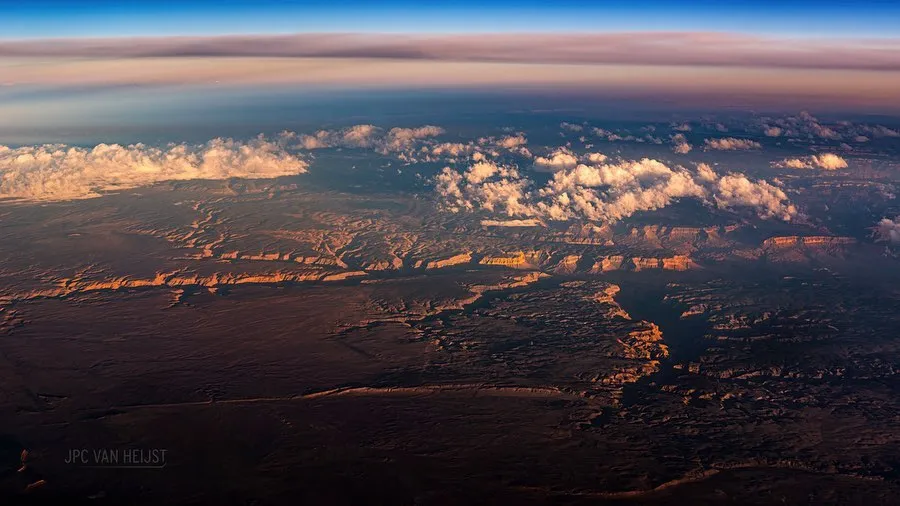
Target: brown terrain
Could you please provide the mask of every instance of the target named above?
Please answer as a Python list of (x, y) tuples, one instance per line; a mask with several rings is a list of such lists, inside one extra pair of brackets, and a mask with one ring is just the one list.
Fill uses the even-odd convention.
[[(801, 224), (789, 227), (724, 215), (727, 224), (691, 228), (630, 223), (606, 225), (528, 223), (511, 226), (437, 211), (430, 201), (405, 195), (314, 193), (271, 181), (234, 189), (228, 182), (165, 185), (102, 198), (42, 205), (4, 204), (0, 213), (0, 448), (0, 494), (17, 504), (732, 504), (895, 504), (900, 496), (900, 342), (897, 338), (900, 270), (880, 245)], [(91, 468), (65, 463), (70, 449), (166, 448), (168, 461), (163, 469)]]

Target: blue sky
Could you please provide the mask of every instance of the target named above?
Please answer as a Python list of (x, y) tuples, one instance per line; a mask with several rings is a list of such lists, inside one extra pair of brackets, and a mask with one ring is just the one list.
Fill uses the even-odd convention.
[(895, 0), (839, 1), (829, 0), (695, 1), (613, 0), (560, 0), (545, 2), (530, 0), (385, 1), (335, 0), (189, 0), (172, 1), (120, 0), (73, 1), (69, 0), (0, 0), (0, 39), (79, 37), (293, 33), (301, 32), (436, 32), (627, 31), (725, 31), (800, 36), (900, 36), (900, 2)]

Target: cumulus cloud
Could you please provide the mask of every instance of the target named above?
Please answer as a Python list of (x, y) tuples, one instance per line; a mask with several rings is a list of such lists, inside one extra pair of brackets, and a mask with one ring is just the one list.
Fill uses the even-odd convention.
[(793, 139), (818, 141), (825, 140), (867, 142), (871, 139), (894, 138), (900, 138), (900, 131), (883, 125), (859, 123), (848, 121), (838, 121), (826, 124), (808, 112), (803, 111), (796, 115), (777, 118), (761, 118), (761, 124), (762, 132), (769, 137), (785, 137)]
[(692, 146), (688, 142), (684, 134), (679, 133), (671, 136), (671, 141), (673, 145), (672, 149), (674, 153), (681, 154), (686, 154), (692, 150)]
[(511, 216), (531, 216), (535, 213), (525, 201), (529, 198), (527, 188), (531, 185), (531, 181), (521, 177), (515, 168), (501, 166), (488, 162), (477, 162), (462, 174), (447, 167), (435, 177), (435, 189), (442, 198), (445, 208), (453, 212), (481, 209)]
[(697, 175), (699, 178), (701, 180), (708, 183), (715, 183), (718, 179), (718, 175), (708, 164), (704, 163), (699, 163), (697, 169)]
[(761, 218), (777, 218), (788, 221), (798, 213), (793, 205), (786, 204), (787, 197), (783, 190), (765, 181), (752, 181), (742, 174), (731, 174), (719, 179), (716, 185), (718, 191), (714, 198), (719, 207), (749, 206), (756, 209)]
[(709, 150), (745, 150), (760, 149), (761, 147), (760, 143), (747, 139), (743, 139), (731, 137), (724, 138), (706, 139), (704, 140), (705, 148)]
[(489, 178), (500, 171), (500, 168), (495, 164), (488, 162), (478, 162), (469, 167), (465, 174), (465, 178), (467, 182), (475, 184), (480, 183)]
[(900, 217), (897, 217), (892, 220), (888, 218), (883, 219), (875, 226), (875, 235), (876, 241), (883, 242), (889, 242), (893, 244), (900, 244)]
[(798, 158), (790, 158), (777, 162), (773, 163), (774, 166), (782, 168), (801, 169), (810, 169), (837, 170), (849, 167), (847, 161), (841, 156), (831, 153), (821, 154)]
[(858, 127), (860, 131), (873, 137), (880, 138), (896, 138), (900, 137), (900, 133), (896, 130), (880, 125), (862, 125)]
[(583, 131), (583, 125), (566, 122), (561, 122), (560, 126), (563, 130), (567, 130), (573, 132), (579, 132)]
[(336, 148), (372, 148), (382, 153), (399, 152), (411, 149), (417, 140), (433, 137), (443, 134), (444, 130), (440, 127), (429, 125), (413, 128), (393, 128), (385, 133), (383, 129), (369, 124), (361, 124), (338, 130), (321, 130), (312, 135), (307, 134), (299, 135), (288, 133), (282, 135), (288, 138), (297, 137), (298, 146), (307, 149)]
[(578, 162), (578, 158), (570, 151), (561, 147), (546, 157), (536, 157), (534, 161), (535, 166), (540, 169), (550, 171), (555, 171), (575, 167)]
[(608, 159), (607, 155), (600, 153), (589, 153), (586, 158), (589, 163), (596, 164), (603, 163)]
[(440, 157), (443, 156), (458, 157), (460, 156), (474, 154), (475, 150), (474, 146), (470, 144), (454, 143), (444, 142), (446, 143), (440, 143), (430, 147), (426, 146), (423, 146), (422, 150), (427, 152), (434, 156)]
[(782, 136), (794, 138), (823, 139), (837, 140), (843, 137), (835, 129), (822, 123), (819, 119), (806, 111), (802, 111), (798, 114), (793, 116), (788, 116), (781, 118), (765, 120), (762, 127), (764, 134), (770, 137), (777, 137)]
[(308, 163), (287, 151), (279, 144), (259, 137), (246, 142), (218, 138), (201, 145), (177, 144), (159, 148), (138, 144), (125, 146), (101, 144), (91, 149), (61, 145), (26, 146), (15, 148), (0, 146), (0, 198), (7, 198), (34, 201), (53, 201), (96, 197), (105, 192), (132, 188), (167, 181), (196, 179), (265, 178), (299, 174), (307, 171)]
[(496, 145), (502, 148), (509, 149), (513, 149), (527, 145), (527, 140), (525, 136), (521, 134), (513, 136), (506, 136), (496, 141)]
[(388, 132), (383, 141), (382, 149), (386, 152), (392, 152), (401, 151), (409, 148), (416, 140), (421, 139), (439, 136), (445, 132), (443, 128), (431, 125), (427, 125), (416, 128), (393, 128)]
[(764, 181), (753, 181), (741, 174), (731, 174), (721, 177), (707, 165), (702, 164), (694, 171), (679, 167), (670, 167), (658, 160), (642, 159), (599, 164), (592, 166), (581, 164), (557, 170), (543, 187), (537, 188), (533, 181), (521, 175), (515, 168), (477, 163), (461, 173), (446, 167), (435, 179), (435, 189), (445, 208), (454, 212), (479, 210), (508, 216), (558, 220), (581, 219), (605, 222), (615, 222), (641, 211), (651, 211), (665, 207), (681, 198), (695, 198), (724, 208), (747, 207), (754, 208), (760, 217), (789, 220), (798, 213), (781, 188)]
[[(376, 141), (376, 137), (380, 134), (381, 129), (372, 125), (364, 124), (362, 125), (356, 125), (340, 130), (321, 130), (312, 135), (304, 134), (299, 136), (299, 146), (305, 149), (315, 149), (339, 147), (354, 148), (368, 148), (373, 147)], [(284, 136), (289, 137), (296, 135), (292, 133), (288, 133)]]

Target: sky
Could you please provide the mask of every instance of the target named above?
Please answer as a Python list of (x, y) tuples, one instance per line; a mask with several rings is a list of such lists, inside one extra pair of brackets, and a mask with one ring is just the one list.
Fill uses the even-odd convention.
[(311, 32), (377, 32), (444, 33), (499, 32), (714, 31), (799, 36), (880, 37), (900, 37), (900, 2), (893, 0), (726, 0), (682, 1), (638, 0), (564, 0), (546, 1), (524, 0), (435, 0), (431, 1), (393, 0), (384, 1), (358, 0), (185, 0), (146, 1), (0, 0), (0, 39), (39, 39), (43, 38), (302, 33)]
[[(248, 116), (259, 117), (261, 126), (274, 129), (304, 114), (334, 122), (335, 108), (315, 109), (321, 93), (338, 92), (344, 97), (411, 91), (425, 92), (432, 108), (438, 93), (518, 93), (557, 97), (567, 108), (576, 94), (582, 104), (627, 98), (680, 108), (711, 107), (893, 113), (900, 111), (900, 0), (678, 0), (429, 0), (114, 0), (0, 0), (0, 144), (24, 142), (66, 142), (78, 139), (104, 141), (118, 134), (149, 128), (186, 132), (204, 126), (242, 125)], [(264, 106), (274, 97), (297, 106), (288, 113), (274, 115)]]

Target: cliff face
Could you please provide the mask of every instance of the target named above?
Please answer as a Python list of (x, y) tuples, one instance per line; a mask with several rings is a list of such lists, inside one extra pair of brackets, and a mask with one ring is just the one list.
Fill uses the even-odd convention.
[(640, 271), (657, 269), (679, 271), (684, 271), (697, 268), (698, 267), (689, 256), (683, 255), (677, 255), (670, 257), (654, 258), (656, 257), (632, 257), (627, 260), (624, 256), (616, 255), (602, 257), (596, 262), (591, 270), (592, 273), (599, 273), (620, 270), (625, 270)]
[(121, 290), (156, 287), (169, 287), (176, 288), (190, 286), (195, 286), (213, 289), (224, 286), (250, 284), (273, 284), (290, 282), (337, 281), (368, 275), (362, 271), (325, 271), (317, 270), (287, 271), (276, 271), (265, 273), (216, 273), (204, 276), (179, 272), (169, 273), (158, 273), (152, 278), (117, 277), (97, 280), (65, 279), (60, 281), (57, 287), (36, 291), (16, 297), (20, 300), (53, 297), (62, 297), (78, 293)]
[(342, 268), (347, 268), (347, 265), (338, 258), (334, 257), (314, 255), (307, 256), (299, 255), (292, 253), (280, 253), (276, 252), (268, 253), (243, 253), (239, 251), (231, 251), (220, 254), (217, 258), (222, 260), (261, 261), (271, 261), (294, 262), (306, 265), (331, 266), (336, 266)]
[(855, 244), (856, 240), (852, 237), (830, 236), (779, 236), (766, 239), (762, 244), (763, 248), (767, 249), (772, 248), (787, 248), (801, 246), (840, 246), (844, 245)]
[(594, 301), (600, 304), (604, 304), (610, 306), (609, 312), (607, 310), (606, 316), (611, 319), (617, 317), (627, 320), (631, 320), (631, 316), (621, 307), (615, 299), (615, 297), (620, 291), (620, 286), (613, 284), (611, 284), (603, 290), (594, 294)]
[(591, 272), (596, 273), (618, 270), (623, 269), (624, 256), (616, 255), (614, 256), (607, 256), (602, 258), (594, 264)]
[(658, 269), (662, 267), (662, 260), (656, 258), (632, 257), (631, 261), (632, 261), (634, 271), (638, 272), (643, 270), (652, 269)]
[(647, 322), (650, 328), (646, 330), (640, 330), (629, 332), (625, 338), (619, 339), (619, 343), (624, 347), (624, 357), (631, 359), (635, 359), (656, 360), (668, 357), (669, 353), (668, 347), (663, 342), (663, 335), (659, 328), (656, 324)]
[(662, 267), (664, 270), (685, 271), (696, 268), (696, 264), (687, 256), (681, 255), (677, 255), (672, 257), (662, 259), (663, 264)]
[(569, 274), (574, 273), (577, 269), (577, 265), (581, 258), (579, 255), (567, 255), (552, 269), (554, 273), (561, 274)]
[(520, 267), (526, 265), (526, 258), (524, 252), (520, 252), (516, 254), (505, 256), (484, 256), (479, 263), (483, 265), (503, 266), (510, 267)]
[(365, 262), (360, 265), (361, 268), (367, 271), (375, 271), (398, 270), (403, 267), (403, 261), (398, 257), (394, 256), (387, 259), (379, 259)]
[(463, 252), (465, 253), (457, 254), (445, 259), (429, 261), (425, 264), (425, 269), (438, 269), (463, 264), (468, 263), (472, 261), (472, 256), (471, 252)]
[(646, 226), (631, 229), (630, 233), (631, 237), (650, 242), (674, 243), (683, 242), (691, 242), (702, 239), (711, 233), (718, 234), (718, 227), (711, 227), (707, 229), (694, 227), (670, 227), (658, 225), (646, 225)]

